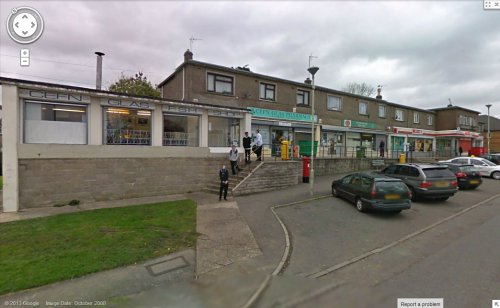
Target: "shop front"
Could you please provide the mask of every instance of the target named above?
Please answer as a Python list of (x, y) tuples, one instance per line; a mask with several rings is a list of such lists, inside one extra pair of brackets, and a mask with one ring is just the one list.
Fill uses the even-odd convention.
[[(298, 157), (300, 149), (298, 147), (301, 142), (311, 141), (311, 115), (277, 110), (265, 109), (251, 107), (252, 120), (251, 131), (252, 140), (255, 141), (256, 130), (259, 129), (261, 135), (263, 140), (263, 152), (264, 156), (281, 156), (281, 145), (283, 141), (288, 141), (289, 145), (290, 157)], [(317, 124), (315, 128), (317, 131)]]
[(343, 127), (347, 128), (346, 135), (346, 142), (344, 151), (346, 156), (367, 157), (376, 157), (380, 156), (380, 147), (382, 141), (383, 143), (384, 152), (386, 151), (387, 141), (387, 136), (386, 131), (378, 130), (376, 124), (371, 122), (366, 122), (350, 120), (343, 120), (342, 123)]

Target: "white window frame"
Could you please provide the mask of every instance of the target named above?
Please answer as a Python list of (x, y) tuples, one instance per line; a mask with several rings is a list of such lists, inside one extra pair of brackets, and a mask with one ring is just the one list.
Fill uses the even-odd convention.
[[(260, 82), (259, 85), (259, 100), (270, 101), (276, 101), (276, 92), (277, 86), (274, 84), (264, 82)], [(268, 97), (268, 91), (272, 91), (272, 98)], [(271, 88), (272, 86), (272, 90)]]
[(414, 119), (413, 120), (414, 124), (419, 124), (420, 122), (420, 113), (418, 112), (414, 112), (413, 115), (414, 115)]
[(432, 124), (433, 126), (433, 117), (432, 115), (428, 115), (427, 118), (427, 125), (431, 126)]
[[(358, 111), (360, 115), (368, 115), (368, 102), (362, 101), (361, 100), (358, 104)], [(363, 112), (362, 108), (363, 110), (362, 106), (364, 106), (364, 112)]]
[[(400, 109), (396, 109), (395, 112), (395, 121), (404, 122), (404, 110)], [(400, 116), (399, 118), (398, 114), (399, 112)]]
[[(387, 110), (386, 105), (379, 105), (378, 108), (378, 117), (381, 118), (386, 118), (386, 114)], [(383, 110), (383, 114), (381, 116), (381, 110)]]
[[(331, 111), (341, 111), (342, 109), (342, 98), (338, 96), (328, 95), (327, 96), (327, 109)], [(336, 99), (335, 103), (339, 103), (337, 105), (337, 107), (331, 107), (330, 104), (330, 99)]]

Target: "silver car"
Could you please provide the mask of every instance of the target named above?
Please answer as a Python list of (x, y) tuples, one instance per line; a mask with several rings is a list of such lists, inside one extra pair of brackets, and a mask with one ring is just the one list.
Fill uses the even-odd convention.
[(442, 163), (467, 164), (471, 164), (475, 166), (479, 171), (482, 176), (490, 177), (497, 180), (500, 180), (500, 165), (496, 165), (496, 164), (486, 159), (478, 157), (458, 157), (449, 160), (441, 161), (439, 162)]

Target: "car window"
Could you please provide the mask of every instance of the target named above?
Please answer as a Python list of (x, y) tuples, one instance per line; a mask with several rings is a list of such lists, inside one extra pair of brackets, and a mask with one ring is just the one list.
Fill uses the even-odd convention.
[(347, 175), (349, 176), (345, 176), (342, 180), (342, 183), (345, 184), (349, 184), (351, 180), (353, 177), (353, 175)]
[(399, 165), (396, 171), (396, 174), (400, 175), (404, 175), (406, 176), (410, 174), (410, 167), (405, 165)]
[(452, 163), (461, 164), (467, 164), (469, 163), (467, 158), (457, 158), (459, 159), (454, 159), (453, 158)]
[(472, 164), (476, 166), (483, 166), (485, 165), (485, 161), (481, 160), (471, 160)]
[(496, 166), (496, 164), (490, 161), (486, 160), (480, 160), (487, 165), (492, 166)]
[(423, 171), (426, 176), (430, 178), (438, 178), (453, 177), (455, 176), (453, 172), (446, 168), (425, 168), (427, 169), (423, 169)]
[(420, 174), (417, 168), (413, 167), (411, 167), (410, 166), (409, 175), (414, 177), (418, 177)]
[(360, 180), (359, 176), (353, 176), (351, 179), (351, 180), (349, 184), (353, 185), (357, 185), (356, 186), (361, 184), (361, 180)]
[(388, 167), (383, 170), (382, 173), (389, 174), (394, 174), (397, 167), (397, 165), (392, 165)]
[(369, 190), (371, 187), (373, 183), (373, 180), (369, 178), (365, 177), (362, 177), (361, 180), (361, 186), (363, 190)]

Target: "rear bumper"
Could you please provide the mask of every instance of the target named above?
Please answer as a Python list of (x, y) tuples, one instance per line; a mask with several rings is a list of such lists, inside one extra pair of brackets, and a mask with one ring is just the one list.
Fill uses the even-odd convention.
[(457, 191), (457, 188), (448, 189), (432, 190), (425, 189), (419, 188), (415, 188), (415, 193), (418, 197), (429, 198), (435, 198), (450, 197), (454, 195)]
[(370, 207), (370, 208), (382, 211), (397, 211), (401, 210), (410, 209), (411, 207), (411, 203), (408, 199), (408, 202), (394, 203), (384, 203), (383, 201), (371, 200), (363, 199), (365, 200), (361, 200)]
[[(459, 188), (463, 189), (474, 188), (475, 188), (482, 184), (482, 179), (480, 178), (475, 178), (471, 179), (458, 179), (458, 184)], [(471, 181), (478, 181), (475, 184), (471, 183)]]

